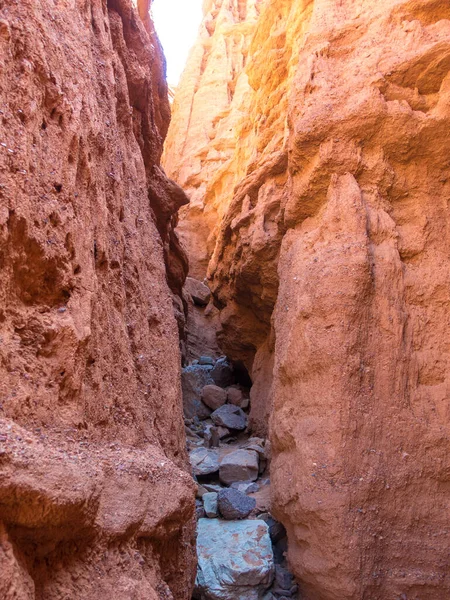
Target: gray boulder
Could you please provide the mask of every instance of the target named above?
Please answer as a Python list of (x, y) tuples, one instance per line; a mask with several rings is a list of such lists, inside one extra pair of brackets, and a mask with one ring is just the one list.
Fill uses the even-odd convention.
[(251, 450), (246, 450), (240, 449), (226, 455), (222, 460), (220, 464), (219, 476), (221, 481), (226, 485), (230, 485), (235, 482), (254, 482), (258, 477), (258, 469), (259, 465), (258, 460), (258, 454)]
[(245, 430), (247, 423), (247, 417), (241, 408), (229, 404), (225, 404), (216, 410), (211, 414), (211, 419), (216, 426), (222, 426), (229, 429), (241, 430)]
[(223, 389), (216, 385), (208, 385), (203, 388), (201, 397), (204, 404), (205, 404), (214, 411), (216, 410), (225, 404), (227, 400), (227, 392)]
[(218, 505), (219, 511), (223, 518), (228, 520), (245, 519), (256, 506), (256, 500), (233, 488), (222, 489), (218, 494)]
[(205, 513), (208, 518), (218, 518), (218, 494), (214, 492), (209, 492), (204, 494), (202, 498), (204, 507)]
[(200, 419), (205, 419), (210, 416), (211, 411), (201, 400), (201, 394), (204, 387), (210, 384), (214, 384), (211, 374), (212, 368), (210, 365), (192, 365), (182, 369), (182, 378), (181, 376), (183, 399), (183, 410), (185, 418), (190, 419), (196, 416)]
[(234, 370), (232, 364), (225, 358), (219, 358), (216, 362), (212, 370), (211, 375), (213, 379), (215, 384), (221, 387), (225, 388), (229, 386), (234, 383)]
[(199, 306), (206, 306), (210, 300), (211, 294), (210, 290), (207, 285), (206, 285), (200, 281), (187, 276), (185, 284), (185, 289), (190, 295), (194, 303)]
[(198, 567), (194, 597), (203, 600), (262, 600), (265, 592), (272, 582), (274, 575), (274, 566), (273, 555), (267, 526), (262, 520), (232, 521), (223, 521), (215, 519), (200, 519), (198, 523), (197, 549), (198, 561)]
[(196, 476), (208, 475), (217, 472), (219, 469), (219, 453), (215, 450), (203, 448), (202, 446), (191, 451), (189, 455), (189, 459), (192, 467), (193, 473)]

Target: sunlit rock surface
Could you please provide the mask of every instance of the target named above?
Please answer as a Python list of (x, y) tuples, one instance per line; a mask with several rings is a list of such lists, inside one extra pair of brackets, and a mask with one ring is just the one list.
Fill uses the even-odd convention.
[[(434, 0), (342, 0), (275, 0), (254, 6), (247, 27), (244, 69), (230, 77), (230, 52), (214, 33), (228, 15), (237, 27), (231, 2), (207, 3), (203, 28), (178, 92), (166, 161), (173, 176), (186, 185), (194, 200), (191, 212), (184, 215), (181, 230), (186, 238), (193, 227), (199, 232), (188, 247), (200, 272), (208, 262), (209, 283), (220, 311), (222, 351), (245, 362), (252, 374), (252, 422), (262, 432), (271, 414), (273, 506), (289, 532), (289, 558), (308, 600), (413, 599), (442, 600), (450, 591), (447, 574), (449, 451), (448, 386), (449, 360), (449, 225), (450, 7)], [(231, 101), (224, 91), (233, 76), (239, 83)], [(214, 55), (215, 69), (207, 78)], [(230, 138), (223, 132), (230, 123)], [(207, 43), (212, 51), (205, 60)]]
[(0, 597), (5, 600), (115, 599), (189, 599), (195, 576), (193, 528), (194, 486), (188, 473), (182, 414), (178, 333), (172, 306), (172, 295), (180, 292), (188, 267), (173, 230), (173, 214), (187, 200), (181, 189), (166, 177), (159, 163), (169, 119), (169, 106), (163, 72), (164, 60), (155, 36), (150, 37), (128, 0), (65, 2), (25, 0), (0, 3)]

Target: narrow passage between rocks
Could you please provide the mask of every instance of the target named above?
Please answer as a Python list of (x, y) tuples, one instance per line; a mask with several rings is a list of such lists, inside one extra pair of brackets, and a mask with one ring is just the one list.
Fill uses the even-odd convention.
[[(251, 380), (242, 365), (235, 365), (225, 356), (201, 355), (191, 359), (182, 372), (183, 403), (187, 444), (193, 475), (198, 485), (196, 505), (198, 570), (193, 598), (199, 600), (269, 600), (298, 597), (298, 587), (288, 568), (286, 560), (287, 541), (285, 528), (270, 515), (270, 446), (268, 440), (252, 436), (249, 420)], [(192, 357), (201, 352), (201, 340), (211, 339), (209, 316), (211, 310), (209, 289), (203, 282), (189, 278), (186, 287), (190, 315), (195, 312), (196, 335), (189, 331), (194, 319), (188, 319), (188, 338), (187, 356)], [(195, 347), (188, 343), (195, 338)]]

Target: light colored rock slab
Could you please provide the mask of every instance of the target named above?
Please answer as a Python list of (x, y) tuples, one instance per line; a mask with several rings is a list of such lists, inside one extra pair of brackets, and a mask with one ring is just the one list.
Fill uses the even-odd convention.
[(207, 600), (261, 600), (265, 592), (272, 582), (274, 575), (274, 563), (271, 543), (267, 524), (261, 520), (231, 521), (221, 521), (217, 519), (200, 519), (198, 523), (197, 551), (198, 561), (195, 596)]

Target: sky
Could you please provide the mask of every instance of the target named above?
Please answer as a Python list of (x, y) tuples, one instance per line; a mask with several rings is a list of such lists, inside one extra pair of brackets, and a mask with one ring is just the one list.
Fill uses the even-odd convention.
[(202, 18), (202, 0), (153, 0), (151, 10), (156, 30), (163, 46), (167, 62), (167, 75), (168, 83), (173, 86), (177, 85), (187, 59), (188, 54), (196, 39), (199, 26)]

